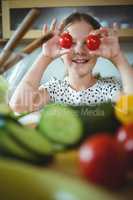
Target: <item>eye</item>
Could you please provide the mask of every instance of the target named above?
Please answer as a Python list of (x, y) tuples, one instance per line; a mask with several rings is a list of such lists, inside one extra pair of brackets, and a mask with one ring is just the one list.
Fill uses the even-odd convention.
[(76, 42), (74, 40), (72, 43), (72, 46), (75, 46), (76, 44)]
[(83, 43), (83, 45), (84, 45), (88, 44), (86, 42), (86, 39)]

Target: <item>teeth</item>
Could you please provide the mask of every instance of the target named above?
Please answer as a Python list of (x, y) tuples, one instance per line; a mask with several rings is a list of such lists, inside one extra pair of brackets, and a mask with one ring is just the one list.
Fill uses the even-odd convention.
[(85, 63), (89, 61), (87, 60), (73, 60), (73, 62), (78, 63)]

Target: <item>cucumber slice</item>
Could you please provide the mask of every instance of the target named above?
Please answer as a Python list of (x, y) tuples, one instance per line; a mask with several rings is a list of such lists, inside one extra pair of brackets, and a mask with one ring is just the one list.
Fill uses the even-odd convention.
[(7, 132), (0, 130), (0, 148), (4, 150), (3, 151), (13, 156), (16, 156), (20, 158), (31, 160), (31, 159), (35, 159), (35, 156), (29, 152), (28, 152), (23, 148), (16, 143), (9, 135)]
[(37, 156), (34, 154), (28, 151), (23, 147), (21, 146), (13, 140), (13, 138), (7, 133), (2, 134), (0, 130), (0, 157), (2, 157), (10, 159), (17, 160), (31, 164), (40, 165), (47, 165), (53, 161), (53, 155)]
[(68, 106), (63, 105), (59, 104), (50, 104), (46, 106), (45, 106), (43, 111), (42, 112), (39, 124), (39, 129), (42, 133), (43, 134), (50, 139), (50, 140), (60, 144), (69, 145), (74, 145), (79, 142), (82, 136), (83, 129), (81, 120), (80, 119), (73, 109), (72, 109)]
[(109, 134), (114, 134), (118, 127), (121, 125), (119, 121), (115, 117), (113, 104), (111, 102), (108, 102), (104, 103), (87, 106), (67, 106), (59, 104), (50, 104), (44, 107), (41, 116), (38, 126), (39, 130), (48, 138), (52, 141), (56, 142), (57, 143), (63, 144), (67, 147), (75, 147), (81, 143), (83, 139), (96, 133), (105, 132), (109, 132)]
[(13, 123), (9, 121), (7, 121), (6, 124), (6, 129), (18, 144), (22, 147), (23, 147), (30, 152), (33, 153), (38, 156), (42, 156), (49, 155), (53, 154), (54, 150), (53, 149), (53, 145), (45, 138), (40, 134), (39, 134), (37, 130), (22, 126), (16, 123)]

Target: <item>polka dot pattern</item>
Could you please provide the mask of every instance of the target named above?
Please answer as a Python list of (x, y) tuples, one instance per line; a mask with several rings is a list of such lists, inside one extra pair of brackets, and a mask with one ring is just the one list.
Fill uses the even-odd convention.
[(53, 78), (48, 82), (44, 85), (43, 85), (40, 87), (46, 88), (50, 96), (50, 101), (52, 102), (59, 103), (63, 103), (71, 105), (76, 105), (74, 106), (81, 105), (88, 105), (92, 104), (105, 102), (109, 101), (113, 101), (113, 99), (118, 93), (122, 88), (120, 81), (119, 81), (114, 77), (105, 77), (107, 78), (102, 78), (98, 79), (96, 83), (92, 86), (84, 90), (79, 91), (75, 91), (75, 90), (71, 88), (67, 79), (61, 80), (59, 80), (55, 78)]

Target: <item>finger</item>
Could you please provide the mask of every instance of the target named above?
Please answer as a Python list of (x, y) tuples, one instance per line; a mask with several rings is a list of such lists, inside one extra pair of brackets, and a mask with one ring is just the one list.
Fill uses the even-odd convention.
[(47, 33), (48, 29), (48, 28), (47, 24), (44, 24), (42, 31), (43, 35), (45, 35)]
[(64, 24), (62, 22), (60, 25), (56, 25), (55, 30), (56, 35), (60, 36), (60, 35), (62, 32), (64, 28)]
[(109, 28), (105, 27), (101, 27), (100, 30), (100, 35), (102, 36), (106, 36), (106, 38), (109, 34)]
[(118, 35), (118, 32), (119, 28), (117, 22), (114, 22), (113, 25), (113, 30), (116, 35)]
[(116, 30), (112, 28), (108, 28), (105, 27), (101, 28), (101, 37), (105, 38), (103, 37), (110, 37), (118, 35), (117, 34), (117, 28)]
[(98, 35), (102, 37), (104, 36), (108, 36), (109, 28), (103, 27), (99, 28), (101, 29), (93, 30), (90, 34)]
[(60, 49), (60, 56), (61, 56), (70, 52), (70, 49)]
[(64, 28), (64, 24), (65, 23), (61, 22), (58, 28), (58, 33), (59, 35), (63, 32)]
[(57, 20), (54, 18), (51, 23), (50, 28), (50, 30), (51, 32), (55, 31)]
[(97, 30), (92, 30), (90, 33), (90, 34), (97, 35), (100, 33), (100, 29), (95, 29)]
[(101, 56), (101, 51), (99, 50), (95, 50), (97, 51), (89, 51), (89, 54), (92, 56)]

